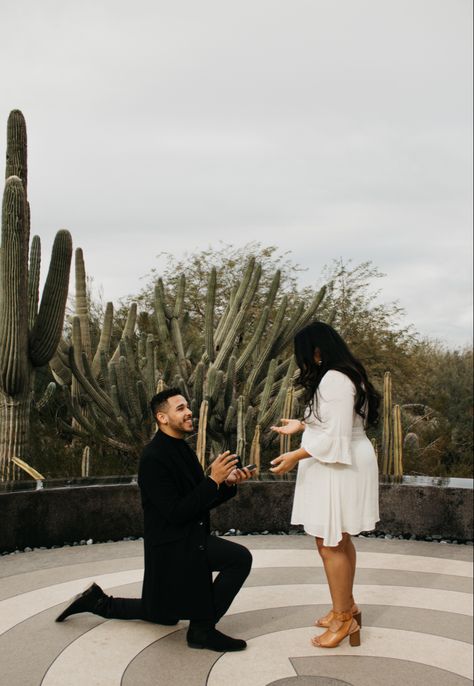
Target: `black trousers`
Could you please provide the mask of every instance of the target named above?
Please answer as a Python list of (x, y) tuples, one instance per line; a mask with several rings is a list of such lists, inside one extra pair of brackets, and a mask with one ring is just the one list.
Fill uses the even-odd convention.
[[(246, 547), (228, 540), (209, 535), (207, 539), (206, 552), (210, 570), (218, 573), (213, 582), (213, 596), (215, 615), (213, 624), (217, 623), (227, 611), (251, 570), (252, 558), (251, 553)], [(125, 619), (137, 619), (148, 620), (141, 599), (131, 598), (116, 598), (107, 595), (104, 599), (100, 600), (94, 613), (106, 618)], [(191, 617), (192, 622), (206, 623), (199, 617)], [(176, 620), (172, 619), (169, 624), (175, 624)], [(163, 624), (168, 624), (165, 620), (161, 620)]]

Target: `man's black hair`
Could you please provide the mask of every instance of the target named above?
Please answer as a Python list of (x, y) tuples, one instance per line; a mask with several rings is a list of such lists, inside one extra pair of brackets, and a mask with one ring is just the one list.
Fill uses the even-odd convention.
[(179, 388), (175, 387), (173, 388), (169, 388), (162, 391), (154, 396), (153, 397), (150, 402), (150, 406), (153, 417), (156, 417), (157, 412), (162, 411), (169, 398), (178, 395), (182, 395), (182, 392)]

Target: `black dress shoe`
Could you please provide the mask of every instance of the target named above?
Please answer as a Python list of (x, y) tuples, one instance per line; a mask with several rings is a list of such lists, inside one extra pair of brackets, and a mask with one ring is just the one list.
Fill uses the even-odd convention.
[(207, 649), (219, 652), (238, 651), (244, 650), (247, 646), (246, 641), (239, 639), (235, 639), (224, 634), (214, 628), (204, 633), (190, 629), (187, 631), (187, 642), (189, 647), (200, 649)]
[(93, 584), (83, 592), (77, 595), (65, 610), (56, 618), (55, 622), (63, 622), (69, 615), (85, 612), (93, 612), (97, 609), (99, 601), (108, 597), (96, 583), (91, 583)]

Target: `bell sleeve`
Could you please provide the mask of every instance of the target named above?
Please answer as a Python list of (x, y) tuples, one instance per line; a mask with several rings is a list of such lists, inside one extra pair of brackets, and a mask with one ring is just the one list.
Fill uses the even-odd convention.
[(338, 463), (352, 465), (351, 446), (355, 396), (355, 387), (351, 380), (345, 374), (331, 369), (325, 374), (318, 388), (318, 413), (321, 421), (314, 418), (307, 423), (302, 437), (301, 447), (312, 457), (323, 463)]

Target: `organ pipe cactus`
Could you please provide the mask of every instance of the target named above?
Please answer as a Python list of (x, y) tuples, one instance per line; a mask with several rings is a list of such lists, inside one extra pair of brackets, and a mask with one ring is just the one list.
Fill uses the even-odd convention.
[(73, 438), (89, 444), (95, 443), (115, 448), (127, 454), (137, 455), (143, 443), (151, 437), (153, 424), (148, 405), (149, 398), (155, 393), (157, 378), (154, 350), (154, 338), (150, 335), (135, 348), (131, 342), (134, 336), (137, 314), (136, 303), (131, 303), (119, 343), (111, 355), (111, 346), (114, 314), (112, 302), (107, 304), (96, 350), (92, 349), (91, 321), (86, 292), (86, 272), (83, 253), (79, 247), (75, 254), (76, 277), (75, 292), (75, 315), (72, 320), (71, 340), (62, 340), (50, 365), (56, 381), (62, 388), (62, 398), (71, 415), (71, 424), (61, 421), (61, 429), (71, 434)]
[(391, 467), (392, 445), (392, 385), (391, 374), (388, 370), (384, 375), (383, 398), (383, 418), (382, 441), (382, 474), (388, 474)]
[[(147, 399), (166, 386), (177, 386), (189, 401), (194, 417), (200, 417), (196, 451), (203, 466), (217, 453), (227, 449), (236, 450), (244, 460), (249, 446), (252, 460), (260, 465), (261, 446), (268, 447), (274, 436), (269, 429), (285, 412), (290, 416), (302, 391), (294, 389), (296, 363), (287, 348), (298, 327), (314, 315), (324, 295), (323, 288), (308, 305), (298, 302), (289, 314), (287, 297), (277, 299), (281, 273), (276, 272), (266, 292), (259, 299), (262, 308), (255, 306), (262, 272), (261, 266), (252, 258), (244, 268), (241, 281), (232, 289), (221, 316), (215, 312), (217, 277), (214, 268), (209, 274), (202, 331), (191, 324), (186, 311), (186, 279), (180, 276), (175, 294), (170, 293), (159, 278), (155, 286), (154, 334), (142, 335), (137, 339), (131, 326), (110, 361), (106, 350), (102, 350), (98, 367), (93, 363), (81, 342), (81, 311), (77, 310), (77, 321), (73, 323), (73, 354), (63, 346), (59, 348), (57, 357), (62, 364), (70, 369), (93, 416), (81, 416), (79, 398), (71, 397), (69, 406), (80, 423), (78, 434), (83, 437), (95, 427), (100, 428), (105, 442), (118, 441), (131, 452), (138, 452), (153, 428), (145, 419)], [(81, 267), (77, 272), (83, 282), (85, 271)]]
[(401, 478), (403, 474), (403, 442), (400, 406), (396, 404), (393, 409), (393, 473), (396, 478)]
[(403, 475), (403, 447), (404, 443), (403, 439), (401, 415), (401, 407), (397, 404), (393, 405), (392, 396), (392, 385), (391, 374), (387, 371), (384, 376), (383, 411), (382, 446), (382, 466), (381, 473), (384, 475), (392, 475), (400, 479)]
[(203, 400), (200, 407), (199, 418), (199, 424), (197, 444), (197, 449), (196, 451), (200, 462), (204, 469), (206, 462), (206, 437), (207, 431), (208, 413), (209, 405), (207, 400)]
[(16, 110), (10, 114), (7, 130), (7, 150), (6, 179), (2, 209), (2, 231), (0, 255), (0, 479), (7, 480), (13, 476), (12, 457), (22, 458), (28, 455), (29, 428), (35, 369), (48, 363), (56, 351), (61, 335), (67, 296), (72, 249), (72, 241), (70, 233), (64, 229), (56, 234), (48, 273), (40, 302), (39, 289), (40, 242), (38, 237), (33, 238), (28, 261), (30, 222), (30, 213), (26, 195), (27, 181), (27, 144), (26, 125), (22, 113)]
[[(284, 405), (283, 409), (282, 414), (284, 418), (291, 418), (293, 415), (295, 399), (295, 392), (293, 386), (290, 386), (287, 391)], [(280, 434), (280, 451), (282, 454), (291, 451), (291, 435)]]

